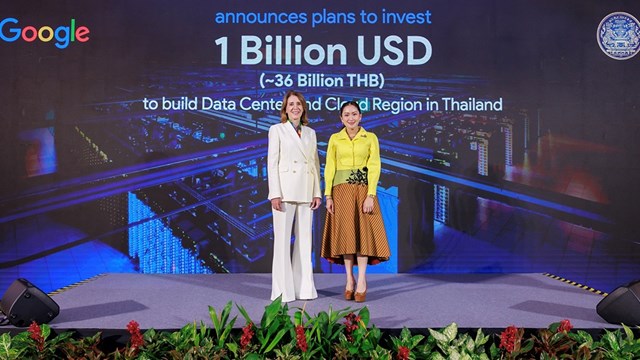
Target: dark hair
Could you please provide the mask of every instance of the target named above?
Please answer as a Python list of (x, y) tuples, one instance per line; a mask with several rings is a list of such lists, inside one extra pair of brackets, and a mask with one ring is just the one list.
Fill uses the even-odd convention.
[(308, 125), (307, 108), (307, 104), (304, 96), (300, 93), (294, 90), (288, 90), (284, 96), (280, 112), (281, 119), (281, 123), (284, 123), (288, 121), (286, 111), (287, 101), (290, 96), (295, 96), (302, 102), (303, 112), (301, 116), (301, 125)]
[(340, 108), (340, 112), (339, 115), (342, 116), (342, 113), (345, 107), (351, 105), (355, 107), (358, 111), (358, 113), (361, 113), (361, 110), (359, 105), (357, 101), (353, 100), (349, 101), (347, 101), (342, 104)]

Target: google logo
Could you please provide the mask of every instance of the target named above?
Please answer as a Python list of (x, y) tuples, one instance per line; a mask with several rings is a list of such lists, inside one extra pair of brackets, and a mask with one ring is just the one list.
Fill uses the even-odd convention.
[(37, 39), (43, 42), (48, 42), (55, 39), (55, 46), (60, 49), (64, 49), (68, 47), (71, 42), (88, 42), (90, 30), (85, 26), (81, 26), (76, 28), (75, 19), (70, 19), (70, 26), (58, 26), (55, 30), (50, 26), (43, 26), (39, 28), (30, 25), (22, 28), (17, 26), (18, 22), (17, 18), (6, 18), (0, 22), (0, 39), (9, 42), (14, 42), (21, 38), (27, 42), (33, 42)]

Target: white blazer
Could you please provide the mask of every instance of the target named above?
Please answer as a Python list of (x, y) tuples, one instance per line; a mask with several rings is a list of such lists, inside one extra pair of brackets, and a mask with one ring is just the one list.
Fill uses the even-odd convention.
[(307, 126), (302, 126), (302, 132), (300, 138), (290, 122), (272, 125), (269, 130), (268, 141), (268, 178), (269, 190), (268, 199), (279, 198), (286, 202), (311, 202), (314, 197), (322, 197), (320, 190), (320, 172), (316, 134), (314, 130)]

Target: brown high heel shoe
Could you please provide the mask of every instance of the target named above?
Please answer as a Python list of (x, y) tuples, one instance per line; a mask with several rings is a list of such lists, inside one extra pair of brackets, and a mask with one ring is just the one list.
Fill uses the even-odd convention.
[(355, 278), (352, 278), (353, 288), (352, 290), (348, 290), (345, 286), (344, 296), (345, 300), (349, 301), (353, 301), (354, 299), (354, 294), (356, 286)]
[(345, 300), (350, 301), (354, 300), (354, 290), (346, 290), (346, 288), (344, 294)]
[(355, 302), (365, 302), (366, 300), (366, 294), (367, 290), (365, 288), (365, 291), (361, 293), (357, 292), (355, 292), (354, 296)]

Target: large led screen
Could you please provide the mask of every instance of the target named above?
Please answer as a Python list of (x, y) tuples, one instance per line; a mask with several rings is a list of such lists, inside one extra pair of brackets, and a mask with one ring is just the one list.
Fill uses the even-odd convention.
[[(635, 278), (639, 266), (638, 227), (640, 196), (639, 93), (640, 4), (633, 1), (351, 1), (60, 1), (37, 4), (14, 1), (0, 9), (1, 135), (0, 217), (4, 254), (0, 267), (8, 271), (7, 284), (26, 267), (39, 269), (42, 258), (60, 256), (88, 243), (99, 243), (107, 263), (118, 262), (118, 271), (219, 273), (271, 271), (272, 219), (267, 193), (267, 131), (278, 122), (282, 97), (287, 90), (296, 89), (306, 96), (311, 126), (317, 132), (320, 163), (324, 164), (328, 138), (341, 128), (337, 110), (343, 101), (358, 100), (364, 111), (362, 126), (379, 136), (383, 170), (377, 190), (392, 251), (391, 261), (371, 268), (370, 272), (475, 273), (545, 272), (605, 291)], [(316, 272), (342, 272), (344, 268), (329, 264), (318, 254), (325, 214), (323, 207), (314, 214), (314, 267)], [(55, 289), (105, 269), (76, 255), (72, 262), (85, 271), (40, 286)], [(56, 280), (70, 269), (51, 266), (44, 271)]]

